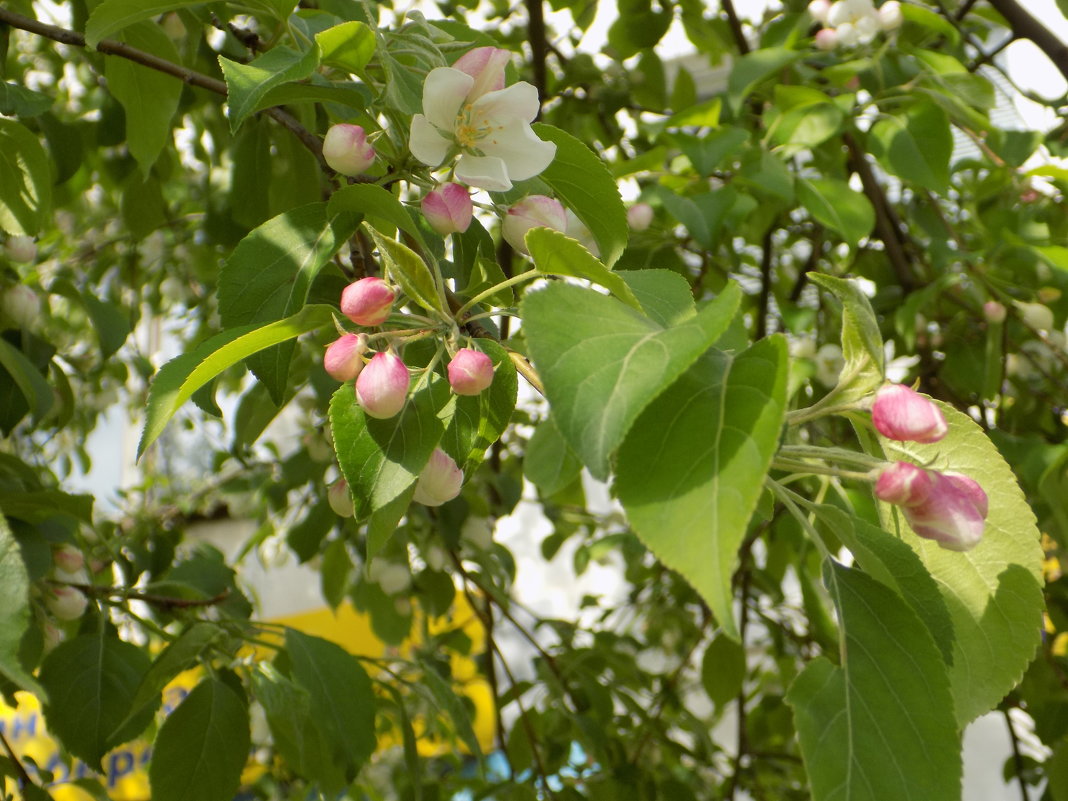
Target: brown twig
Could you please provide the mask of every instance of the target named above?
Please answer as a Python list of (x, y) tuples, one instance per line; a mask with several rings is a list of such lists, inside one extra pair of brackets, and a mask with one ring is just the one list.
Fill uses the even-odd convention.
[(537, 89), (540, 100), (543, 104), (547, 96), (547, 70), (546, 63), (548, 47), (542, 0), (525, 0), (528, 13), (528, 37), (532, 50), (532, 66), (534, 85)]
[(229, 587), (211, 598), (203, 599), (187, 599), (156, 595), (120, 587), (105, 587), (83, 583), (74, 583), (55, 581), (49, 581), (55, 585), (71, 587), (80, 591), (88, 597), (118, 597), (124, 600), (136, 600), (166, 609), (174, 609), (204, 607), (217, 605), (225, 601), (230, 595)]
[[(210, 76), (191, 70), (147, 52), (112, 39), (103, 39), (96, 46), (97, 51), (106, 55), (121, 57), (144, 66), (172, 76), (187, 84), (225, 96), (229, 93), (224, 82)], [(87, 44), (84, 36), (80, 33), (35, 20), (4, 8), (0, 8), (0, 21), (16, 28), (74, 47), (86, 48)], [(298, 120), (280, 107), (266, 109), (265, 113), (296, 136), (301, 142), (318, 160), (322, 169), (329, 175), (334, 175), (322, 156), (322, 144), (319, 138), (303, 127)]]
[(7, 739), (2, 729), (0, 729), (0, 740), (11, 762), (13, 763), (18, 774), (18, 780), (19, 789), (23, 789), (28, 786), (34, 785), (35, 783), (22, 762), (16, 755), (11, 745)]
[(1008, 23), (1015, 37), (1029, 39), (1044, 52), (1063, 75), (1068, 79), (1068, 45), (1036, 19), (1015, 0), (989, 0), (991, 6), (1003, 16)]
[(762, 255), (760, 268), (761, 274), (761, 283), (755, 325), (755, 340), (763, 339), (767, 334), (767, 319), (772, 287), (773, 237), (775, 226), (771, 225), (763, 237), (762, 246)]
[(732, 0), (722, 0), (722, 8), (727, 17), (728, 23), (740, 53), (744, 56), (750, 52), (750, 47), (745, 37), (743, 29), (739, 18), (734, 7)]

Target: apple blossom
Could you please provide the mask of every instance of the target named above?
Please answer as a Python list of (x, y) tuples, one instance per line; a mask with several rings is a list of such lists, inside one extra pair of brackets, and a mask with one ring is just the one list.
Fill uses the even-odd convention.
[[(845, 47), (852, 47), (858, 44), (866, 44), (872, 41), (882, 28), (880, 17), (871, 0), (839, 0), (828, 8), (825, 24), (828, 30), (833, 29), (835, 44)], [(830, 35), (826, 34), (822, 45), (817, 37), (817, 45), (824, 49), (829, 49)]]
[(328, 503), (333, 512), (340, 517), (347, 518), (353, 517), (355, 512), (353, 501), (346, 479), (339, 479), (330, 486), (327, 497)]
[(647, 230), (650, 226), (654, 217), (654, 211), (651, 205), (643, 202), (639, 202), (632, 205), (627, 211), (627, 220), (629, 228), (633, 231), (639, 232)]
[(900, 3), (896, 0), (887, 0), (878, 10), (878, 15), (881, 27), (885, 31), (889, 31), (897, 29), (903, 24), (904, 18)]
[(424, 196), (421, 202), (421, 210), (428, 223), (438, 233), (444, 236), (455, 232), (464, 233), (471, 224), (473, 213), (473, 204), (467, 190), (455, 183), (446, 183), (439, 186)]
[(815, 35), (815, 43), (817, 48), (823, 50), (832, 50), (838, 45), (839, 39), (838, 35), (835, 29), (831, 28), (823, 28)]
[(354, 322), (363, 326), (377, 326), (389, 318), (396, 297), (395, 292), (379, 277), (366, 277), (351, 284), (342, 291), (340, 306), (342, 312)]
[(417, 502), (427, 506), (439, 506), (455, 498), (459, 494), (464, 478), (463, 473), (457, 466), (454, 460), (440, 448), (435, 448), (427, 464), (421, 472), (416, 483), (413, 499)]
[(459, 395), (474, 396), (479, 394), (493, 383), (494, 366), (488, 355), (479, 351), (469, 348), (459, 349), (447, 366), (448, 379), (453, 392)]
[(815, 363), (816, 367), (815, 376), (818, 382), (828, 387), (834, 387), (838, 382), (845, 365), (844, 356), (839, 345), (832, 343), (827, 343), (819, 348), (815, 356)]
[(407, 565), (383, 559), (374, 559), (368, 567), (368, 577), (372, 582), (377, 583), (384, 593), (388, 595), (394, 595), (407, 590), (411, 585), (411, 573)]
[(62, 545), (53, 550), (53, 562), (57, 570), (61, 571), (66, 574), (76, 574), (80, 572), (85, 564), (84, 554), (78, 549), (70, 545)]
[(414, 115), (411, 123), (409, 144), (412, 154), (429, 167), (438, 167), (451, 153), (460, 152), (454, 175), (461, 183), (493, 191), (507, 191), (514, 181), (525, 180), (541, 173), (555, 157), (556, 144), (538, 139), (530, 125), (541, 108), (537, 89), (525, 81), (506, 88), (495, 88), (503, 85), (503, 68), (507, 62), (506, 51), (488, 52), (480, 48), (451, 66), (432, 69), (424, 82), (422, 103), (423, 113)]
[(904, 384), (890, 384), (877, 390), (872, 407), (872, 421), (877, 431), (884, 436), (899, 441), (913, 441), (923, 443), (932, 443), (941, 440), (949, 430), (941, 410), (930, 400)]
[(393, 353), (381, 352), (375, 355), (360, 373), (356, 380), (355, 391), (359, 405), (368, 416), (378, 419), (388, 419), (399, 413), (405, 404), (410, 381), (410, 375), (403, 361)]
[(45, 603), (50, 613), (59, 620), (70, 621), (78, 619), (85, 613), (88, 603), (86, 596), (75, 587), (60, 585), (49, 586), (46, 592)]
[(996, 300), (991, 300), (984, 303), (983, 308), (983, 313), (987, 322), (993, 325), (998, 325), (1003, 324), (1007, 316), (1007, 310), (1005, 306)]
[(1054, 328), (1054, 316), (1052, 310), (1040, 303), (1033, 303), (1014, 301), (1013, 304), (1023, 322), (1032, 328), (1039, 330), (1049, 331)]
[(344, 124), (337, 124), (330, 127), (324, 139), (322, 152), (327, 164), (337, 172), (347, 176), (357, 176), (367, 170), (375, 160), (375, 151), (368, 141), (364, 130), (360, 125)]
[(879, 499), (900, 506), (910, 527), (919, 536), (934, 540), (945, 549), (959, 551), (969, 550), (978, 544), (982, 536), (988, 511), (988, 497), (976, 481), (959, 473), (930, 471), (905, 462), (897, 462), (884, 470), (876, 482), (876, 494)]
[(362, 356), (367, 349), (368, 341), (365, 334), (344, 334), (328, 346), (324, 354), (324, 368), (329, 375), (339, 381), (347, 381), (355, 379), (361, 371), (364, 364)]
[(812, 0), (807, 7), (809, 14), (818, 22), (822, 24), (826, 24), (832, 3), (828, 0)]
[(502, 223), (502, 234), (505, 240), (518, 252), (529, 255), (524, 239), (528, 230), (537, 227), (547, 227), (564, 233), (567, 228), (567, 214), (561, 203), (553, 198), (542, 195), (530, 195), (509, 207)]

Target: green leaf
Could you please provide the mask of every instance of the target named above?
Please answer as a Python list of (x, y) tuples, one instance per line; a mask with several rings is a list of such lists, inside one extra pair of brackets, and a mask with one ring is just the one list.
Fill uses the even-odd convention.
[(846, 182), (835, 179), (820, 178), (810, 179), (799, 178), (797, 182), (798, 201), (804, 206), (816, 221), (838, 233), (854, 249), (861, 239), (869, 234), (874, 225), (875, 217), (872, 205), (864, 195), (851, 189)]
[(712, 701), (720, 709), (736, 699), (742, 690), (746, 671), (746, 660), (745, 651), (742, 644), (720, 633), (709, 645), (703, 657), (701, 671), (701, 683)]
[(611, 271), (578, 242), (562, 233), (546, 227), (535, 227), (526, 232), (525, 241), (536, 268), (542, 273), (587, 279), (608, 289), (619, 299), (636, 309), (642, 309), (633, 293), (621, 276)]
[(140, 648), (113, 637), (97, 633), (80, 635), (57, 646), (44, 660), (39, 678), (49, 700), (44, 709), (49, 731), (56, 736), (70, 752), (92, 766), (99, 766), (104, 753), (144, 728), (155, 709), (149, 708), (129, 724), (124, 724), (136, 691), (149, 667), (149, 658)]
[(13, 235), (35, 235), (40, 228), (51, 201), (52, 173), (49, 160), (37, 137), (17, 121), (0, 119), (0, 228)]
[(783, 47), (772, 47), (753, 51), (741, 57), (732, 67), (728, 83), (728, 99), (730, 107), (737, 113), (742, 103), (760, 83), (773, 74), (792, 64), (803, 56), (805, 52), (797, 51)]
[(539, 177), (553, 189), (559, 199), (574, 212), (591, 233), (599, 246), (602, 261), (610, 267), (615, 263), (626, 247), (629, 231), (626, 219), (626, 212), (616, 184), (603, 161), (577, 138), (555, 127), (537, 122), (533, 127), (541, 139), (557, 144), (555, 159)]
[(939, 443), (925, 444), (881, 440), (886, 457), (963, 473), (980, 483), (989, 498), (989, 512), (982, 541), (974, 550), (963, 553), (949, 551), (913, 534), (895, 507), (882, 507), (886, 529), (899, 535), (918, 555), (936, 581), (949, 609), (955, 633), (950, 681), (958, 721), (962, 726), (996, 705), (1019, 682), (1041, 639), (1043, 603), (1041, 584), (1042, 553), (1035, 518), (1008, 464), (976, 423), (947, 404), (935, 400), (947, 420), (950, 432)]
[(434, 276), (426, 262), (411, 249), (390, 237), (382, 235), (374, 227), (367, 226), (378, 249), (388, 276), (401, 287), (407, 297), (428, 310), (436, 310), (444, 314), (447, 307), (437, 288)]
[(401, 202), (389, 191), (379, 186), (371, 184), (352, 184), (343, 187), (334, 192), (329, 201), (327, 213), (332, 216), (346, 211), (387, 222), (413, 237), (423, 250), (427, 249), (422, 233), (415, 221)]
[(883, 167), (896, 176), (937, 193), (945, 193), (949, 183), (949, 163), (953, 148), (953, 141), (948, 117), (942, 109), (930, 102), (920, 102), (909, 106), (901, 116), (882, 116), (872, 127), (870, 134), (871, 149)]
[(345, 770), (349, 782), (375, 749), (375, 699), (369, 677), (357, 659), (334, 643), (287, 628), (284, 636), (291, 663), (293, 680), (309, 694), (311, 712), (325, 734), (329, 752)]
[(95, 7), (89, 17), (85, 29), (86, 44), (94, 49), (101, 40), (116, 32), (142, 21), (150, 20), (168, 11), (204, 5), (205, 0), (106, 0)]
[(0, 366), (10, 377), (27, 402), (35, 421), (43, 418), (52, 407), (55, 397), (45, 377), (22, 352), (11, 345), (4, 339), (0, 337)]
[(901, 9), (906, 22), (924, 27), (930, 31), (944, 37), (954, 46), (960, 42), (960, 33), (955, 25), (932, 10), (907, 3), (902, 5)]
[(7, 492), (0, 492), (0, 510), (8, 517), (32, 523), (39, 523), (58, 516), (65, 516), (89, 525), (93, 524), (92, 508), (94, 499), (92, 495), (74, 495), (55, 490), (36, 490), (32, 491), (18, 490)]
[(149, 781), (154, 801), (228, 801), (233, 798), (238, 788), (242, 771), (247, 761), (250, 744), (250, 724), (248, 703), (235, 676), (231, 681), (207, 677), (197, 685), (175, 710), (165, 719), (153, 744), (153, 752), (149, 770)]
[(850, 402), (869, 395), (884, 382), (884, 362), (885, 356), (882, 337), (874, 312), (867, 297), (860, 289), (856, 282), (811, 271), (808, 275), (811, 281), (834, 295), (842, 303), (842, 351), (845, 364), (839, 383), (834, 392), (837, 402)]
[(315, 38), (321, 52), (321, 63), (339, 68), (351, 73), (360, 73), (374, 54), (376, 42), (374, 34), (368, 26), (358, 21), (348, 21), (316, 34)]
[(731, 580), (737, 561), (737, 550), (743, 540), (776, 448), (785, 411), (787, 368), (786, 342), (780, 335), (763, 341), (736, 355), (713, 350), (705, 354), (643, 411), (619, 451), (615, 490), (636, 533), (660, 561), (686, 578), (707, 602), (727, 635), (736, 638)]
[(498, 440), (510, 421), (515, 408), (518, 390), (518, 381), (515, 366), (506, 350), (491, 339), (474, 339), (468, 345), (488, 355), (494, 366), (494, 375), (492, 384), (476, 396), (457, 396), (451, 420), (441, 441), (441, 446), (457, 463), (468, 477), (481, 462), (487, 449)]
[[(171, 141), (171, 124), (178, 106), (183, 87), (182, 81), (175, 77), (122, 58), (108, 57), (105, 61), (105, 74), (109, 91), (121, 104), (125, 112), (126, 142), (131, 155), (136, 159), (142, 175), (147, 179), (162, 150)], [(147, 22), (125, 29), (121, 38), (124, 43), (173, 63), (181, 63), (181, 59), (173, 43), (159, 26)]]
[(35, 117), (49, 110), (54, 102), (54, 97), (30, 90), (18, 84), (5, 82), (0, 84), (0, 115), (26, 117)]
[[(352, 383), (345, 384), (334, 393), (330, 403), (331, 429), (340, 466), (353, 494), (357, 518), (363, 519), (380, 510), (388, 510), (394, 525), (404, 512), (407, 501), (397, 509), (393, 502), (408, 498), (416, 480), (443, 435), (454, 408), (453, 396), (446, 381), (434, 374), (411, 395), (402, 411), (392, 418), (381, 420), (367, 417), (356, 403)], [(368, 558), (372, 557), (385, 542), (376, 537), (368, 545)], [(388, 520), (379, 523), (388, 528)]]
[(476, 756), (481, 765), (482, 750), (466, 707), (454, 689), (429, 662), (421, 660), (426, 687), (432, 695), (439, 708), (450, 716), (457, 733), (470, 753)]
[(786, 700), (793, 708), (798, 735), (814, 801), (959, 801), (961, 792), (960, 741), (942, 659), (925, 626), (894, 592), (863, 573), (833, 563), (825, 568), (825, 582), (837, 609), (842, 632), (841, 664), (836, 666), (822, 656), (809, 663), (790, 688)]
[(703, 177), (708, 177), (718, 168), (723, 161), (738, 151), (749, 138), (749, 133), (742, 128), (731, 126), (724, 126), (709, 132), (702, 137), (681, 133), (671, 134), (672, 141), (676, 143), (690, 161), (696, 171)]
[(154, 378), (149, 392), (145, 425), (138, 448), (138, 459), (159, 436), (178, 409), (198, 390), (225, 370), (253, 354), (330, 323), (333, 319), (331, 306), (307, 306), (291, 317), (262, 327), (246, 326), (225, 331), (164, 365)]
[(642, 410), (691, 365), (727, 328), (741, 298), (737, 286), (729, 283), (720, 296), (694, 317), (677, 326), (666, 329), (617, 300), (589, 289), (571, 285), (555, 284), (527, 294), (522, 304), (524, 325), (533, 360), (543, 380), (556, 422), (567, 441), (595, 476), (602, 479), (608, 475), (610, 458)]
[(19, 546), (11, 531), (4, 514), (0, 514), (0, 674), (20, 688), (36, 694), (44, 694), (44, 690), (38, 683), (22, 666), (18, 654), (22, 639), (30, 623), (29, 579)]
[(620, 273), (640, 303), (646, 314), (661, 325), (666, 327), (680, 323), (696, 314), (696, 309), (690, 284), (686, 279), (674, 271), (661, 269), (629, 270)]
[(569, 486), (580, 474), (582, 465), (580, 460), (567, 443), (551, 416), (539, 423), (533, 435), (528, 442), (523, 461), (524, 476), (539, 489), (544, 496), (551, 496)]
[(299, 80), (309, 77), (319, 64), (320, 55), (318, 43), (303, 53), (284, 46), (277, 45), (247, 64), (242, 64), (220, 56), (218, 60), (228, 88), (228, 101), (231, 132), (236, 132), (246, 118), (255, 111), (262, 97), (272, 88), (286, 82)]
[[(218, 299), (220, 317), (223, 325), (228, 328), (272, 322), (295, 315), (305, 304), (312, 284), (322, 268), (353, 232), (354, 224), (349, 214), (329, 214), (326, 203), (313, 203), (290, 210), (267, 221), (251, 232), (239, 243), (225, 263), (219, 276)], [(276, 403), (280, 404), (285, 394), (290, 362), (295, 345), (289, 343), (251, 358), (248, 366), (267, 387)]]

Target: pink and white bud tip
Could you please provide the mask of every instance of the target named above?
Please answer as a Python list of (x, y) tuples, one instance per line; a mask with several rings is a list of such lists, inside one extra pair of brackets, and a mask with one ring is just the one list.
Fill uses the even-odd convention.
[(355, 512), (353, 500), (346, 479), (340, 479), (331, 485), (328, 491), (328, 503), (333, 512), (340, 517), (346, 518), (350, 518), (354, 516)]
[(627, 211), (627, 222), (629, 227), (632, 231), (639, 232), (647, 230), (653, 221), (654, 215), (654, 210), (650, 204), (642, 202), (638, 202), (629, 207)]
[(355, 389), (358, 404), (368, 416), (378, 419), (389, 419), (399, 413), (405, 404), (410, 383), (410, 374), (403, 361), (393, 353), (381, 352), (376, 354), (362, 370), (356, 380)]
[(353, 380), (359, 375), (364, 365), (363, 354), (367, 349), (368, 343), (367, 336), (363, 334), (344, 334), (328, 346), (324, 354), (324, 368), (329, 375), (336, 380), (343, 382)]
[(534, 227), (545, 227), (561, 232), (566, 232), (568, 223), (566, 211), (561, 203), (555, 199), (542, 195), (532, 195), (524, 198), (509, 208), (502, 223), (502, 236), (516, 251), (525, 255), (529, 255), (525, 242), (525, 234)]
[(493, 383), (494, 367), (489, 355), (469, 348), (464, 348), (459, 350), (449, 363), (447, 369), (448, 379), (452, 389), (457, 395), (474, 396), (479, 394)]
[(872, 408), (872, 421), (877, 431), (884, 436), (897, 441), (912, 441), (922, 443), (932, 443), (941, 440), (948, 433), (948, 427), (941, 411), (930, 399), (902, 384), (891, 384), (883, 387), (876, 393)]
[(422, 198), (421, 209), (426, 220), (435, 231), (443, 236), (456, 232), (464, 233), (470, 225), (473, 217), (473, 204), (467, 190), (461, 185), (454, 183), (446, 183), (431, 191)]
[(396, 298), (396, 293), (379, 277), (366, 277), (351, 284), (342, 291), (340, 306), (342, 313), (355, 323), (364, 326), (377, 326), (387, 320), (392, 310), (392, 306)]
[(329, 166), (340, 174), (352, 177), (362, 174), (371, 166), (376, 157), (375, 149), (368, 141), (364, 130), (360, 125), (346, 124), (336, 124), (329, 128), (323, 142), (323, 156)]
[(453, 459), (440, 448), (436, 448), (418, 478), (413, 497), (416, 502), (428, 506), (439, 506), (455, 498), (459, 495), (464, 479), (463, 473), (458, 467)]

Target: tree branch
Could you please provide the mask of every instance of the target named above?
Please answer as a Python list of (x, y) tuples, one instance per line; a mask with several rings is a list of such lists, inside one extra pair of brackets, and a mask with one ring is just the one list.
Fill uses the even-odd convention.
[(733, 4), (733, 0), (722, 0), (722, 8), (727, 17), (732, 34), (741, 55), (745, 55), (750, 52), (750, 48), (745, 36), (741, 23)]
[[(189, 69), (113, 39), (103, 39), (97, 45), (96, 50), (106, 55), (117, 56), (172, 76), (191, 86), (205, 89), (225, 97), (228, 93), (225, 82)], [(87, 48), (85, 37), (80, 33), (42, 22), (0, 7), (0, 21), (14, 27), (72, 47)], [(334, 175), (322, 156), (322, 144), (319, 138), (303, 127), (297, 119), (279, 107), (266, 109), (266, 114), (294, 134), (317, 159), (323, 171), (329, 175)]]
[(528, 15), (528, 37), (532, 50), (532, 64), (534, 84), (538, 91), (539, 99), (543, 104), (547, 95), (547, 73), (546, 62), (548, 47), (542, 2), (542, 0), (526, 0)]
[(1005, 18), (1016, 37), (1029, 39), (1045, 53), (1064, 76), (1068, 79), (1068, 45), (1036, 19), (1015, 0), (989, 0), (991, 6)]

